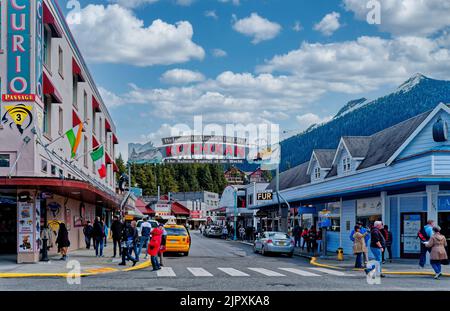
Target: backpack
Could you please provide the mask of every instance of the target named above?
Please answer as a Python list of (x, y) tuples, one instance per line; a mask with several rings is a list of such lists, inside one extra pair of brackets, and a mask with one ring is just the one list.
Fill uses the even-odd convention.
[(143, 226), (142, 231), (141, 233), (143, 237), (149, 237), (151, 232), (151, 228), (149, 227), (144, 227)]
[(422, 227), (417, 234), (417, 239), (418, 237), (421, 241), (425, 242), (429, 240), (429, 237), (424, 227)]

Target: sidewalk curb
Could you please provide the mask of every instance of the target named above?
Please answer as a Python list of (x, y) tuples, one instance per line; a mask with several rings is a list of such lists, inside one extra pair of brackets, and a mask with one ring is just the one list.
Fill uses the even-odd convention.
[[(422, 276), (433, 276), (436, 274), (432, 272), (418, 271), (393, 271), (389, 272), (384, 270), (382, 274), (391, 275), (401, 275)], [(316, 266), (329, 268), (333, 269), (337, 269), (344, 270), (343, 268), (338, 266), (332, 265), (321, 264), (317, 262), (317, 258), (316, 257), (312, 257), (310, 263), (312, 265)], [(442, 273), (442, 276), (449, 277), (450, 277), (450, 273)], [(350, 269), (353, 271), (365, 271), (362, 269)]]
[(5, 278), (33, 278), (33, 277), (37, 278), (41, 277), (52, 278), (64, 278), (85, 277), (103, 274), (122, 272), (127, 272), (139, 270), (149, 267), (151, 265), (150, 260), (146, 260), (146, 261), (139, 264), (134, 267), (131, 267), (123, 269), (119, 269), (110, 267), (91, 269), (86, 270), (87, 272), (82, 273), (78, 274), (72, 273), (0, 273), (0, 279)]

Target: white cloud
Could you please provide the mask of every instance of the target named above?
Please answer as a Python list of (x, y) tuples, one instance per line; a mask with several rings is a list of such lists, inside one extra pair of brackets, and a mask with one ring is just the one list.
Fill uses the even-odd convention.
[(209, 10), (205, 11), (204, 15), (207, 17), (209, 17), (217, 20), (218, 19), (218, 15), (217, 15), (215, 10)]
[(162, 75), (161, 80), (162, 81), (169, 84), (185, 84), (202, 81), (206, 78), (199, 72), (183, 69), (173, 69), (167, 71)]
[(446, 40), (432, 39), (413, 37), (399, 37), (391, 40), (374, 37), (363, 36), (354, 41), (337, 42), (325, 44), (303, 42), (299, 49), (293, 50), (283, 55), (278, 55), (257, 68), (257, 72), (281, 72), (290, 74), (306, 80), (327, 84), (326, 89), (334, 91), (348, 93), (361, 93), (374, 90), (384, 85), (397, 85), (413, 74), (419, 72), (437, 78), (450, 78), (450, 50), (445, 45)]
[[(380, 7), (381, 11), (381, 23), (379, 26), (380, 29), (397, 35), (413, 35), (417, 36), (433, 34), (440, 30), (450, 27), (450, 1), (446, 0), (383, 0)], [(354, 12), (357, 18), (366, 22), (367, 15), (370, 10), (366, 6), (368, 1), (352, 0), (343, 0), (344, 5), (347, 10)]]
[(333, 12), (326, 15), (325, 16), (319, 23), (315, 24), (314, 29), (320, 32), (324, 35), (327, 36), (331, 36), (334, 32), (340, 28), (340, 21), (339, 23), (340, 14), (336, 12)]
[(110, 0), (110, 2), (119, 4), (120, 5), (123, 7), (130, 8), (136, 8), (147, 4), (151, 4), (160, 1), (158, 0)]
[(317, 115), (313, 113), (307, 113), (305, 114), (296, 116), (296, 119), (299, 124), (299, 130), (305, 130), (309, 127), (314, 124), (320, 124), (329, 121), (333, 117), (329, 116), (325, 117), (322, 118)]
[(102, 87), (98, 87), (98, 89), (103, 100), (106, 106), (109, 108), (117, 107), (121, 105), (122, 103), (122, 99), (118, 96), (112, 92)]
[(298, 32), (302, 30), (303, 28), (300, 22), (298, 21), (297, 21), (293, 24), (295, 25), (291, 28), (295, 31)]
[(219, 2), (224, 3), (232, 3), (232, 4), (237, 6), (240, 5), (240, 0), (218, 0)]
[(183, 6), (189, 6), (196, 0), (176, 0), (176, 4)]
[(100, 63), (122, 63), (140, 66), (164, 65), (187, 62), (193, 59), (203, 59), (205, 53), (202, 47), (192, 42), (193, 32), (192, 25), (186, 21), (181, 21), (174, 24), (169, 24), (159, 19), (154, 20), (149, 27), (144, 26), (144, 21), (140, 20), (129, 10), (116, 4), (107, 6), (99, 5), (89, 5), (81, 10), (81, 24), (71, 24), (71, 29), (85, 57), (90, 61)]
[(225, 57), (227, 56), (227, 52), (221, 49), (217, 48), (212, 50), (212, 55), (217, 58)]
[(282, 27), (278, 24), (262, 17), (261, 17), (256, 13), (252, 13), (249, 17), (234, 21), (233, 29), (240, 33), (253, 38), (252, 43), (255, 44), (259, 43), (262, 41), (269, 40), (275, 38), (280, 32)]

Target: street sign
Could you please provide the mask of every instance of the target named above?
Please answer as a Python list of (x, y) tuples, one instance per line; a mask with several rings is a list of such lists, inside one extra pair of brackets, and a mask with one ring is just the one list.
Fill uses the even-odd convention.
[(257, 193), (257, 200), (260, 201), (269, 201), (273, 200), (273, 193), (271, 192), (259, 192), (261, 193)]

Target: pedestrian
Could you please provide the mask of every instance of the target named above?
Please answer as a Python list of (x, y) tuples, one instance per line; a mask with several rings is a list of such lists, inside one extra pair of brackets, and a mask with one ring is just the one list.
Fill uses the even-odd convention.
[(299, 241), (301, 234), (301, 229), (299, 225), (297, 223), (294, 227), (294, 228), (292, 232), (293, 237), (295, 242), (294, 246), (297, 247), (299, 243)]
[(313, 224), (310, 229), (308, 235), (308, 241), (309, 241), (307, 250), (310, 252), (312, 251), (314, 253), (317, 246), (317, 232), (315, 227)]
[[(139, 237), (139, 241), (138, 254), (137, 252), (136, 257), (139, 261), (140, 254), (142, 253), (142, 249), (143, 247), (148, 245), (150, 237), (150, 232), (151, 234), (152, 227), (149, 221), (148, 222), (148, 217), (146, 217), (141, 225), (141, 236)], [(147, 253), (145, 257), (146, 259), (147, 257)]]
[(162, 268), (161, 267), (158, 261), (158, 255), (160, 251), (162, 237), (163, 231), (162, 231), (159, 227), (155, 228), (151, 231), (151, 238), (150, 242), (148, 246), (148, 253), (151, 257), (151, 261), (153, 269), (153, 271), (159, 270)]
[(365, 242), (365, 237), (369, 234), (366, 230), (366, 232), (362, 234), (361, 229), (357, 224), (354, 228), (353, 243), (353, 253), (356, 255), (355, 268), (363, 268), (363, 264), (362, 259), (364, 253), (367, 253), (367, 246)]
[(245, 230), (243, 226), (242, 225), (239, 229), (239, 233), (241, 241), (244, 241), (245, 239)]
[[(360, 233), (364, 235), (367, 231), (368, 233), (369, 234), (365, 235), (365, 242), (366, 246), (369, 245), (370, 237), (370, 231), (366, 229), (361, 221), (357, 221), (356, 225), (360, 228)], [(363, 253), (364, 261), (364, 265), (366, 265), (368, 261), (368, 249)], [(354, 238), (353, 237), (355, 232), (353, 229), (350, 234), (350, 239), (353, 243), (354, 242)]]
[(109, 229), (106, 223), (104, 223), (104, 247), (108, 246), (107, 245), (107, 241), (109, 234)]
[(426, 258), (427, 252), (430, 252), (430, 249), (425, 246), (424, 242), (428, 242), (431, 238), (433, 234), (434, 220), (428, 220), (426, 225), (420, 229), (420, 230), (417, 235), (421, 242), (421, 251), (419, 261), (419, 268), (424, 268), (426, 262)]
[(86, 248), (89, 249), (90, 249), (92, 236), (93, 230), (93, 228), (90, 221), (88, 220), (86, 223), (85, 227), (83, 229), (83, 233), (85, 238)]
[(322, 229), (319, 229), (317, 232), (317, 239), (316, 237), (317, 245), (317, 250), (320, 255), (322, 243)]
[(134, 220), (130, 223), (133, 230), (133, 236), (134, 236), (133, 240), (133, 244), (131, 248), (129, 250), (130, 256), (134, 250), (135, 257), (138, 262), (139, 260), (139, 255), (138, 257), (139, 249), (139, 236), (137, 228), (137, 222)]
[(137, 262), (137, 260), (130, 254), (135, 240), (135, 230), (131, 225), (130, 223), (126, 223), (123, 227), (121, 235), (121, 244), (122, 248), (121, 255), (122, 259), (121, 263), (118, 264), (121, 265), (126, 265), (126, 260), (130, 260), (134, 263), (133, 264), (134, 267)]
[(70, 246), (70, 242), (68, 234), (68, 231), (65, 224), (60, 222), (59, 226), (58, 237), (57, 235), (56, 243), (58, 246), (58, 252), (60, 252), (62, 256), (59, 260), (67, 260), (68, 247)]
[(373, 255), (378, 263), (378, 267), (377, 268), (374, 264), (371, 268), (367, 267), (365, 270), (366, 274), (370, 273), (370, 272), (376, 268), (379, 276), (384, 277), (382, 273), (382, 252), (384, 251), (385, 245), (384, 237), (380, 231), (383, 227), (383, 225), (381, 221), (375, 221), (375, 222), (370, 234), (371, 235), (370, 242), (370, 248)]
[(159, 258), (160, 260), (159, 265), (162, 266), (163, 266), (163, 254), (166, 250), (167, 235), (167, 231), (165, 229), (163, 224), (159, 224), (161, 231), (162, 229), (161, 244), (159, 254)]
[(305, 227), (301, 234), (301, 238), (303, 239), (301, 248), (302, 248), (303, 251), (306, 243), (307, 247), (308, 247), (309, 243), (308, 234), (309, 236), (309, 230)]
[(388, 225), (384, 225), (384, 227), (381, 231), (385, 240), (385, 246), (386, 246), (382, 254), (382, 263), (384, 264), (386, 263), (385, 258), (385, 254), (387, 250), (389, 257), (389, 261), (391, 264), (392, 260), (392, 240), (393, 240), (392, 236), (392, 232), (389, 231)]
[(433, 228), (433, 233), (434, 233), (431, 237), (428, 242), (424, 242), (425, 246), (426, 247), (431, 249), (430, 262), (432, 267), (435, 272), (435, 279), (439, 279), (442, 274), (442, 269), (441, 265), (449, 265), (448, 256), (446, 250), (447, 244), (446, 237), (440, 233), (441, 229), (438, 225)]
[(119, 256), (123, 255), (122, 254), (120, 241), (121, 239), (121, 234), (123, 229), (123, 225), (119, 220), (118, 216), (113, 216), (113, 221), (111, 225), (111, 231), (113, 242), (113, 258), (115, 258), (117, 253), (117, 246), (119, 250)]
[(224, 226), (222, 230), (222, 238), (226, 240), (227, 240), (228, 236), (228, 231), (227, 226)]
[(93, 227), (93, 237), (96, 256), (97, 257), (103, 257), (104, 237), (104, 225), (102, 221), (101, 222), (100, 217), (96, 216)]

